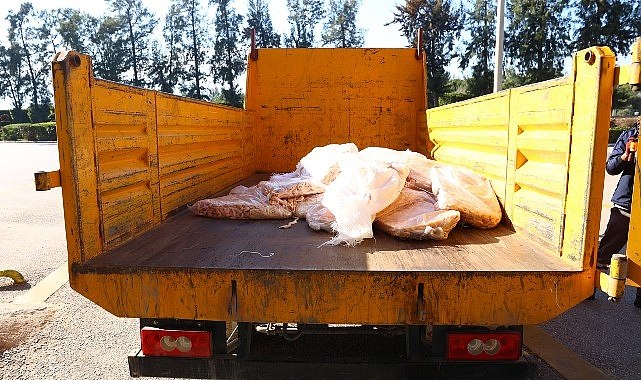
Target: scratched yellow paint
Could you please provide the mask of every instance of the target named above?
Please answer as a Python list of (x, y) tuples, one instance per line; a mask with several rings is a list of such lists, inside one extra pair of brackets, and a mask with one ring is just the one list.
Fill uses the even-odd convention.
[[(235, 109), (94, 79), (89, 56), (72, 53), (53, 62), (54, 83), (71, 282), (74, 289), (117, 316), (134, 317), (325, 323), (500, 325), (541, 323), (576, 305), (592, 293), (594, 281), (593, 255), (597, 236), (604, 166), (606, 120), (612, 88), (613, 57), (609, 49), (594, 49), (595, 61), (588, 63), (579, 52), (570, 76), (426, 111), (425, 66), (412, 49), (260, 49), (258, 61), (249, 61), (246, 109)], [(563, 257), (575, 271), (553, 272), (344, 272), (294, 271), (290, 273), (186, 268), (112, 273), (83, 268), (82, 264), (160, 223), (179, 207), (210, 195), (258, 171), (281, 172), (292, 170), (297, 160), (316, 146), (354, 141), (359, 147), (378, 146), (432, 153), (437, 160), (465, 165), (489, 178), (515, 230), (552, 255)]]
[(275, 172), (286, 172), (294, 169), (297, 161), (315, 147), (335, 143), (354, 142), (360, 149), (370, 146), (379, 146), (402, 150), (409, 149), (426, 153), (426, 146), (418, 146), (419, 139), (425, 140), (423, 120), (418, 115), (426, 110), (425, 71), (423, 60), (415, 58), (415, 51), (411, 49), (258, 49), (258, 61), (249, 60), (247, 79), (247, 92), (246, 108), (254, 112), (254, 132), (256, 140), (256, 167), (258, 171)]

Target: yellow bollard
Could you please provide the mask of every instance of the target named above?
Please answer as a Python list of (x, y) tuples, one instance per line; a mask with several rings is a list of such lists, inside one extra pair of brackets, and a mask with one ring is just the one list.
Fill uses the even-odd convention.
[(609, 301), (616, 302), (620, 301), (624, 294), (626, 278), (627, 278), (628, 266), (627, 256), (623, 254), (616, 254), (612, 256), (607, 289), (608, 299)]

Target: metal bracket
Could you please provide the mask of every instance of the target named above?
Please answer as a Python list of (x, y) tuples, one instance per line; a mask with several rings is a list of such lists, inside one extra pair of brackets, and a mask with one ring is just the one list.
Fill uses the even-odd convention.
[(35, 186), (37, 191), (46, 191), (61, 186), (61, 181), (60, 170), (56, 170), (58, 171), (46, 172), (42, 171), (34, 173)]
[(614, 74), (614, 85), (618, 86), (626, 84), (630, 84), (632, 91), (641, 91), (641, 36), (635, 40), (635, 41), (631, 48), (632, 59), (630, 65), (616, 67)]

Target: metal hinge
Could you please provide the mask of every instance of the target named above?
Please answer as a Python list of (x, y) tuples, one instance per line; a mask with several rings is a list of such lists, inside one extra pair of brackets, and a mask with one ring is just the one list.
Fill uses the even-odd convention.
[(46, 191), (61, 186), (60, 170), (50, 172), (46, 172), (42, 171), (34, 173), (35, 182), (35, 186), (37, 191)]

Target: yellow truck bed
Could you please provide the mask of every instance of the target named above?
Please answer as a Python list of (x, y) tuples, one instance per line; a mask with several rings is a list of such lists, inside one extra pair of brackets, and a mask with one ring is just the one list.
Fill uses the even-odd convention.
[[(575, 55), (572, 75), (426, 111), (424, 59), (412, 49), (258, 49), (258, 59), (248, 61), (246, 109), (235, 109), (117, 84), (92, 77), (90, 57), (73, 52), (58, 55), (53, 62), (56, 113), (61, 166), (58, 179), (62, 183), (72, 288), (115, 315), (142, 318), (173, 318), (197, 320), (389, 325), (464, 325), (493, 326), (535, 324), (552, 318), (592, 295), (615, 57), (607, 48), (594, 48)], [(504, 221), (492, 231), (457, 227), (446, 241), (400, 241), (382, 233), (356, 247), (319, 247), (330, 235), (310, 230), (302, 220), (290, 229), (277, 229), (289, 221), (248, 221), (216, 220), (192, 215), (184, 205), (219, 193), (242, 180), (251, 185), (267, 173), (292, 171), (297, 161), (316, 146), (353, 141), (358, 147), (377, 146), (418, 151), (443, 162), (466, 166), (489, 178), (504, 210)]]

